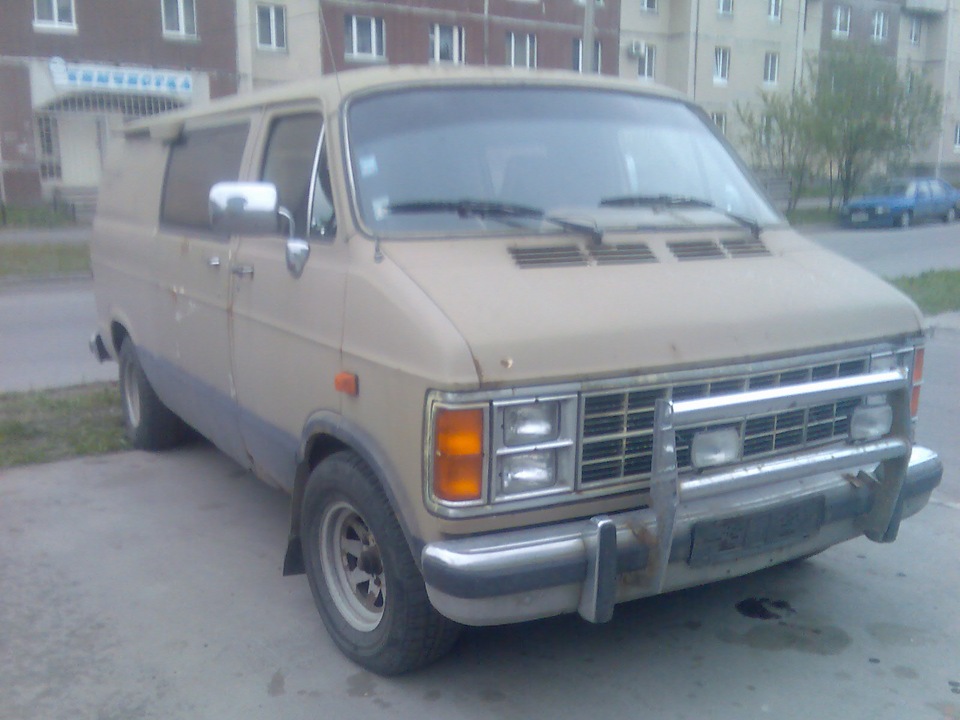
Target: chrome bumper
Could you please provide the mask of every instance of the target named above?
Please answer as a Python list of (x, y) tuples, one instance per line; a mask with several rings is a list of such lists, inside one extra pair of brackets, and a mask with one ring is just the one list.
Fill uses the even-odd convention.
[[(502, 624), (574, 612), (595, 623), (610, 619), (615, 603), (749, 573), (775, 564), (814, 553), (861, 534), (881, 543), (894, 540), (901, 519), (920, 511), (942, 478), (942, 465), (936, 453), (894, 438), (856, 446), (820, 450), (732, 471), (723, 480), (721, 493), (700, 478), (677, 480), (675, 464), (660, 458), (661, 477), (655, 477), (651, 491), (652, 507), (541, 527), (429, 543), (422, 550), (422, 570), (431, 602), (444, 615), (467, 625)], [(757, 536), (733, 542), (732, 549), (694, 551), (697, 529), (725, 521), (745, 523), (743, 533)], [(809, 526), (791, 526), (792, 508), (803, 508)]]

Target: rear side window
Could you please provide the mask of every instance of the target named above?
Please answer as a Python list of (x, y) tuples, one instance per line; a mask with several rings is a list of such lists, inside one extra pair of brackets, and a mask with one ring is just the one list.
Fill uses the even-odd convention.
[(249, 129), (247, 122), (214, 128), (209, 128), (186, 132), (171, 148), (164, 185), (160, 217), (162, 223), (204, 230), (209, 230), (208, 194), (213, 184), (223, 181), (238, 181), (243, 153)]

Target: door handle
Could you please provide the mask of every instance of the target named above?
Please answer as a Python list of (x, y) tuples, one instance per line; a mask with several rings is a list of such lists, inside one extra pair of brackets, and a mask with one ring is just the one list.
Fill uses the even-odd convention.
[(232, 267), (231, 272), (238, 277), (243, 278), (251, 277), (252, 278), (254, 274), (254, 270), (253, 266), (247, 265), (238, 265)]
[(221, 265), (221, 259), (217, 256), (213, 256), (207, 259), (207, 263), (208, 267), (213, 268), (219, 268)]

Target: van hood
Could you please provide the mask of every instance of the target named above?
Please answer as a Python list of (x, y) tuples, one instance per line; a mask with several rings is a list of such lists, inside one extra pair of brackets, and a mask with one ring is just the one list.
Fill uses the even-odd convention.
[(640, 236), (610, 232), (600, 245), (576, 236), (383, 241), (381, 251), (434, 301), (468, 343), (483, 386), (623, 375), (777, 357), (921, 333), (922, 317), (914, 304), (876, 276), (787, 229), (766, 230), (759, 241), (738, 230)]

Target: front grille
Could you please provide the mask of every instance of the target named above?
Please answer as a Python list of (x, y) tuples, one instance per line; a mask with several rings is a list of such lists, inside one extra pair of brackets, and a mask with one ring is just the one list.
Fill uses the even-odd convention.
[[(580, 479), (582, 487), (610, 483), (648, 483), (652, 471), (654, 416), (656, 399), (684, 400), (799, 384), (866, 373), (869, 368), (869, 358), (861, 357), (768, 372), (737, 375), (649, 388), (616, 390), (585, 395), (582, 413)], [(851, 397), (832, 403), (778, 413), (735, 419), (709, 426), (713, 429), (729, 427), (736, 429), (742, 439), (743, 459), (750, 460), (783, 454), (848, 438), (850, 414), (863, 398)], [(706, 427), (683, 427), (676, 431), (676, 453), (679, 472), (690, 471), (690, 444), (694, 435)]]

